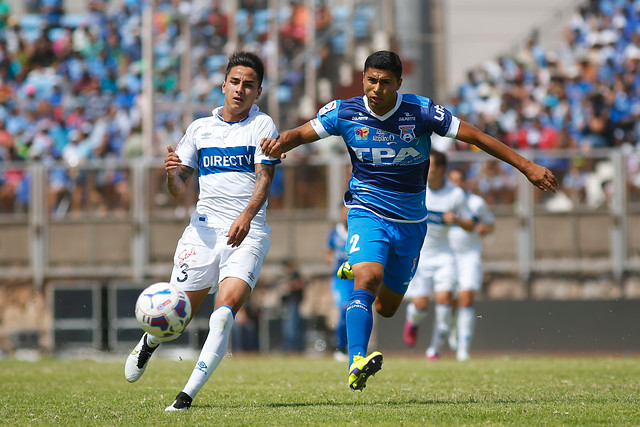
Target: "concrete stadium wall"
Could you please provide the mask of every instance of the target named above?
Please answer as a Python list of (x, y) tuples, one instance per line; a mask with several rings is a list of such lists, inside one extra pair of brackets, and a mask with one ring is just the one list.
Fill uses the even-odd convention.
[[(476, 331), (471, 351), (486, 352), (600, 352), (635, 353), (640, 352), (640, 299), (626, 300), (555, 301), (550, 300), (502, 301), (478, 301), (476, 305)], [(388, 319), (376, 317), (376, 330), (377, 350), (404, 351), (418, 355), (423, 354), (430, 342), (432, 333), (433, 309), (429, 313), (427, 319), (420, 325), (417, 346), (413, 349), (408, 349), (402, 340), (402, 330), (405, 320), (406, 305), (402, 305), (395, 317)]]

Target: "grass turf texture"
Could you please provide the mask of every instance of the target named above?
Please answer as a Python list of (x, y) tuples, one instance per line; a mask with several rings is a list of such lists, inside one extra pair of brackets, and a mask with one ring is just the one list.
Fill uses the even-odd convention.
[(553, 424), (586, 425), (640, 425), (640, 360), (608, 357), (581, 358), (523, 357), (481, 357), (462, 363), (450, 360), (436, 362), (390, 354), (385, 356), (384, 368), (375, 378), (370, 378), (365, 392), (351, 392), (348, 387), (346, 365), (327, 358), (321, 359), (269, 356), (238, 356), (224, 360), (194, 401), (190, 411), (179, 413), (164, 413), (164, 408), (171, 403), (186, 381), (193, 367), (193, 361), (172, 361), (160, 358), (152, 359), (144, 376), (136, 383), (128, 384), (123, 375), (124, 356), (121, 361), (64, 360), (47, 359), (36, 362), (0, 361), (0, 423), (4, 425), (214, 425), (333, 425), (356, 424), (370, 425)]

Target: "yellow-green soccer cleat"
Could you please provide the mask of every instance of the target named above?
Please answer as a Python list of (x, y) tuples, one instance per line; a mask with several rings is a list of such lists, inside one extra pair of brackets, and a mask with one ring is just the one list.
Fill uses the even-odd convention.
[(350, 387), (353, 391), (362, 390), (366, 387), (366, 382), (369, 376), (375, 375), (382, 367), (383, 357), (381, 353), (376, 350), (367, 357), (355, 356), (353, 362), (350, 367), (350, 372), (348, 381)]
[(342, 264), (341, 264), (337, 271), (337, 276), (341, 279), (345, 280), (350, 279), (354, 279), (354, 274), (352, 270), (351, 266), (348, 261), (346, 261)]

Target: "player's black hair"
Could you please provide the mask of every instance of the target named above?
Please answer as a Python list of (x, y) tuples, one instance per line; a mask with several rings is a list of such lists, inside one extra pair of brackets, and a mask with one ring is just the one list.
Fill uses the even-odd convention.
[(446, 167), (447, 165), (447, 158), (445, 154), (439, 151), (432, 149), (431, 148), (430, 154), (432, 161), (431, 165), (437, 166), (441, 166)]
[(255, 54), (251, 52), (241, 51), (237, 51), (229, 56), (228, 63), (225, 74), (225, 80), (233, 67), (238, 66), (242, 66), (247, 67), (252, 69), (256, 72), (258, 79), (258, 87), (261, 87), (264, 75), (264, 65), (262, 60)]
[(371, 68), (390, 71), (399, 81), (402, 76), (402, 63), (399, 57), (395, 52), (389, 51), (379, 51), (370, 55), (366, 60), (364, 66), (364, 72)]

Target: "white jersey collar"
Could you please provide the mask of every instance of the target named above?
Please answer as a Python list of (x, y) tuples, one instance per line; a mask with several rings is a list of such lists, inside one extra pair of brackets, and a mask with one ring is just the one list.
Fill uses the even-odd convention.
[(391, 110), (384, 115), (380, 116), (373, 112), (369, 106), (368, 99), (365, 94), (363, 97), (365, 107), (370, 114), (380, 121), (384, 121), (396, 112), (402, 102), (402, 93), (396, 92), (397, 95), (396, 104)]
[(241, 122), (245, 120), (249, 117), (255, 114), (259, 111), (259, 107), (258, 106), (254, 104), (249, 111), (249, 112), (246, 117), (245, 116), (242, 120), (236, 121), (226, 121), (222, 118), (221, 114), (222, 112), (223, 106), (220, 106), (212, 110), (212, 115), (217, 118), (226, 123), (230, 124), (237, 123)]

